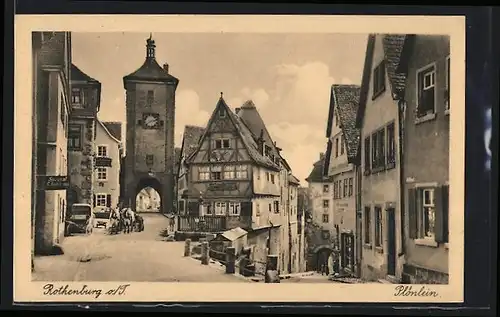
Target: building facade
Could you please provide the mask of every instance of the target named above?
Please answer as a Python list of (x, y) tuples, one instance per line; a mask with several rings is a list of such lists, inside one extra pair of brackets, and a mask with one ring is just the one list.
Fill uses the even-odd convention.
[[(34, 98), (35, 140), (36, 138), (34, 175), (36, 189), (34, 211), (34, 254), (51, 254), (55, 246), (59, 245), (64, 237), (66, 208), (67, 208), (67, 179), (68, 172), (67, 139), (68, 123), (71, 112), (70, 102), (71, 50), (71, 34), (67, 32), (34, 32), (33, 37), (35, 50), (34, 55), (34, 74), (33, 78)], [(53, 183), (56, 179), (58, 184)]]
[(381, 279), (396, 283), (401, 280), (404, 261), (403, 253), (404, 249), (402, 236), (404, 236), (400, 202), (401, 177), (399, 153), (399, 104), (397, 100), (397, 96), (405, 79), (396, 75), (393, 60), (400, 52), (397, 47), (399, 35), (369, 35), (365, 60), (360, 97), (360, 108), (357, 118), (357, 126), (361, 132), (360, 145), (361, 168), (363, 173), (361, 191), (363, 249), (361, 253), (362, 262), (361, 269), (361, 276), (368, 280), (377, 280)]
[(84, 203), (93, 205), (95, 161), (94, 163), (95, 151), (96, 127), (97, 114), (100, 108), (101, 86), (100, 82), (84, 73), (76, 66), (72, 63), (71, 68), (71, 97), (70, 102), (72, 111), (70, 116), (67, 135), (68, 135), (68, 165), (70, 180), (70, 187), (68, 191), (68, 206), (70, 207), (75, 203)]
[(355, 170), (355, 160), (357, 156), (360, 134), (359, 130), (356, 126), (356, 118), (359, 106), (360, 85), (333, 85), (331, 90), (329, 114), (326, 134), (328, 138), (328, 146), (325, 159), (324, 173), (332, 180), (332, 186), (324, 187), (332, 197), (332, 217), (334, 232), (334, 248), (339, 251), (339, 269), (345, 274), (354, 275), (356, 271), (355, 240), (356, 231)]
[(120, 122), (103, 122), (97, 118), (95, 146), (95, 165), (96, 165), (93, 185), (94, 191), (93, 207), (98, 208), (105, 208), (109, 207), (114, 208), (118, 205), (120, 197), (120, 166), (122, 154), (121, 132), (122, 126)]
[(299, 251), (298, 270), (299, 272), (303, 272), (307, 271), (307, 252), (308, 248), (306, 238), (306, 225), (308, 217), (308, 188), (300, 186), (297, 189), (297, 213), (299, 221), (297, 229), (299, 245), (298, 246)]
[(310, 217), (307, 221), (305, 230), (307, 247), (307, 270), (320, 270), (323, 265), (328, 265), (328, 258), (334, 250), (334, 241), (335, 233), (333, 215), (333, 197), (332, 193), (333, 185), (332, 178), (327, 177), (324, 172), (326, 163), (325, 153), (320, 153), (319, 160), (314, 163), (312, 171), (306, 179), (308, 186), (307, 194), (308, 196), (308, 206)]
[(156, 60), (155, 53), (156, 48), (154, 40), (150, 37), (147, 41), (146, 48), (146, 58), (142, 66), (134, 72), (124, 77), (123, 81), (126, 92), (126, 115), (127, 119), (126, 132), (126, 156), (124, 160), (123, 202), (134, 209), (137, 195), (143, 188), (150, 187), (155, 189), (161, 196), (161, 207), (162, 213), (171, 213), (175, 208), (174, 192), (175, 188), (174, 169), (175, 94), (179, 80), (169, 73), (169, 64), (164, 64), (162, 68)]
[(402, 49), (398, 70), (407, 78), (403, 99), (406, 106), (404, 121), (404, 149), (403, 153), (405, 209), (408, 230), (405, 241), (406, 248), (405, 253), (404, 278), (406, 282), (423, 284), (448, 283), (449, 256), (448, 252), (449, 194), (449, 182), (450, 110), (450, 36), (407, 36), (401, 41)]
[(186, 216), (180, 218), (179, 230), (192, 227), (188, 222), (194, 217), (202, 217), (207, 230), (220, 232), (237, 227), (245, 229), (248, 233), (247, 240), (252, 249), (252, 258), (260, 262), (264, 262), (268, 254), (278, 255), (278, 269), (283, 272), (288, 270), (290, 259), (290, 246), (288, 239), (283, 242), (283, 236), (288, 236), (288, 217), (282, 204), (282, 195), (289, 196), (288, 188), (283, 193), (281, 184), (283, 180), (283, 162), (278, 149), (268, 134), (264, 124), (252, 101), (247, 102), (234, 113), (221, 96), (205, 129), (186, 128), (184, 137), (179, 176), (179, 211)]

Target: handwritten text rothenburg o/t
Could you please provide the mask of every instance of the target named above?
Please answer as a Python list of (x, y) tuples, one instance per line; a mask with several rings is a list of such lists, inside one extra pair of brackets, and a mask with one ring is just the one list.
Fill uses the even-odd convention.
[(43, 295), (54, 296), (62, 295), (67, 296), (92, 296), (96, 299), (100, 297), (103, 293), (109, 296), (124, 295), (126, 290), (131, 284), (124, 284), (120, 285), (115, 288), (111, 288), (105, 291), (105, 290), (97, 288), (90, 288), (86, 284), (79, 288), (72, 288), (67, 284), (61, 286), (57, 286), (50, 283), (43, 286)]

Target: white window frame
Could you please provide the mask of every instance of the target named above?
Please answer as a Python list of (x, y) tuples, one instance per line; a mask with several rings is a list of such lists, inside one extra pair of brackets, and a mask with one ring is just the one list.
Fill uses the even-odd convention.
[(237, 202), (229, 202), (228, 205), (228, 214), (231, 216), (238, 216), (240, 215), (241, 207), (241, 203)]
[[(329, 209), (330, 207), (330, 200), (328, 199), (323, 199), (323, 204), (322, 202), (323, 209)], [(326, 206), (325, 207), (325, 202), (327, 202)]]
[[(438, 186), (439, 183), (431, 182), (429, 183), (421, 183), (415, 184), (416, 195), (422, 195), (416, 200), (420, 203), (416, 205), (417, 227), (417, 237), (414, 241), (416, 245), (431, 247), (437, 247), (438, 243), (435, 241), (435, 237), (430, 237), (426, 237), (424, 230), (424, 205), (431, 208), (432, 204), (424, 204), (424, 190), (432, 190), (433, 192), (431, 199), (435, 198), (435, 190)], [(436, 210), (434, 209), (434, 218)], [(435, 201), (434, 203), (434, 207), (435, 209)], [(433, 235), (435, 236), (435, 231)]]
[(376, 249), (383, 250), (384, 240), (384, 221), (383, 210), (382, 206), (374, 206), (373, 210), (374, 214), (374, 220), (375, 224), (374, 228), (375, 230), (374, 235), (374, 244)]
[(417, 117), (415, 120), (417, 124), (423, 122), (434, 119), (436, 115), (437, 100), (437, 96), (438, 92), (436, 81), (437, 64), (436, 62), (432, 62), (416, 70), (416, 83), (415, 81), (416, 88), (415, 90), (416, 94), (416, 107), (417, 107), (416, 111), (418, 111), (418, 107), (420, 103), (420, 99), (419, 80), (420, 74), (424, 73), (433, 67), (433, 71), (430, 71), (430, 75), (434, 82), (425, 87), (425, 81), (427, 74), (425, 76), (424, 74), (422, 90), (427, 90), (434, 87), (434, 99), (433, 112), (428, 114), (421, 117)]
[[(97, 180), (100, 181), (107, 181), (108, 179), (108, 168), (106, 167), (97, 167), (96, 173), (97, 175)], [(103, 176), (105, 177), (100, 177)]]
[(329, 189), (331, 189), (328, 187), (331, 187), (327, 184), (324, 184), (323, 187), (323, 193), (329, 193)]
[(226, 202), (215, 202), (214, 205), (214, 214), (217, 215), (226, 215), (227, 206)]
[[(83, 100), (83, 92), (81, 88), (77, 87), (72, 87), (71, 92), (71, 97), (70, 95), (72, 107), (73, 106), (78, 107), (78, 108), (82, 108), (84, 103)], [(75, 102), (73, 98), (74, 94), (74, 93), (78, 92), (78, 102)]]
[[(96, 207), (107, 207), (107, 193), (99, 193), (97, 194), (96, 195), (96, 199), (95, 203)], [(104, 201), (104, 204), (101, 204), (99, 203), (103, 201)]]
[[(330, 218), (328, 213), (324, 213), (323, 215), (322, 213), (322, 223), (327, 223), (331, 222), (329, 221), (330, 219), (328, 218)], [(326, 222), (325, 220), (326, 218)]]
[[(223, 166), (221, 165), (213, 165), (211, 166), (210, 167), (210, 180), (222, 180), (223, 178)], [(220, 178), (218, 179), (214, 177), (214, 178), (211, 176), (215, 176), (211, 173), (220, 173)]]
[(237, 165), (236, 168), (236, 178), (239, 179), (247, 179), (248, 177), (248, 166), (246, 165)]
[(450, 55), (448, 55), (445, 60), (445, 86), (448, 93), (449, 98), (445, 102), (445, 114), (448, 115), (450, 110), (450, 103), (451, 95), (450, 93), (451, 79), (449, 75), (450, 74), (451, 76), (451, 70), (450, 72), (451, 67), (450, 60)]
[[(421, 231), (418, 235), (424, 239), (435, 240), (435, 227), (430, 235), (426, 231), (425, 227), (426, 217), (426, 208), (432, 208), (433, 212), (433, 221), (435, 221), (435, 214), (436, 210), (435, 201), (435, 188), (421, 188), (418, 193), (421, 194), (421, 206), (419, 206), (419, 211), (420, 223), (419, 228)], [(429, 193), (429, 200), (427, 203), (425, 200), (426, 193)]]
[[(104, 144), (101, 144), (97, 146), (96, 151), (96, 156), (99, 157), (109, 157), (108, 154), (109, 154), (108, 151), (108, 147), (109, 149), (108, 145)], [(102, 148), (106, 150), (105, 151), (104, 155), (100, 154), (100, 151), (98, 151)]]
[[(214, 149), (227, 149), (231, 148), (231, 142), (229, 138), (218, 138), (214, 140)], [(224, 144), (224, 141), (227, 141), (228, 145), (227, 148)], [(220, 142), (220, 147), (217, 147), (217, 143)]]
[(223, 179), (235, 179), (236, 177), (236, 166), (234, 165), (226, 165), (224, 166), (223, 167)]
[(203, 180), (205, 181), (210, 180), (210, 167), (208, 166), (200, 166), (198, 169), (198, 178), (199, 180)]

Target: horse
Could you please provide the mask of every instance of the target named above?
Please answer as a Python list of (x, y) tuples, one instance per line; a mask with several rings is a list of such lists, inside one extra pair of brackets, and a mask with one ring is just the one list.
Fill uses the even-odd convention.
[(118, 210), (112, 209), (110, 214), (109, 231), (110, 234), (117, 234), (119, 231), (120, 233), (120, 214)]
[(123, 232), (128, 234), (129, 233), (131, 232), (133, 223), (134, 221), (134, 215), (132, 209), (128, 208), (124, 208), (123, 210), (122, 208), (122, 213), (121, 217), (123, 226)]

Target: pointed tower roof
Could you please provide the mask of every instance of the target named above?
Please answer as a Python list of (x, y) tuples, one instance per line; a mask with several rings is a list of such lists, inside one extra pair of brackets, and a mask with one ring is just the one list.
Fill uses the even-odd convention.
[(163, 68), (159, 65), (156, 59), (155, 54), (156, 47), (154, 39), (152, 39), (152, 35), (150, 33), (150, 37), (146, 41), (146, 58), (143, 64), (135, 71), (123, 77), (123, 82), (125, 87), (128, 81), (140, 80), (149, 81), (162, 82), (170, 84), (177, 86), (179, 81), (176, 77), (172, 76), (168, 71), (168, 63)]

